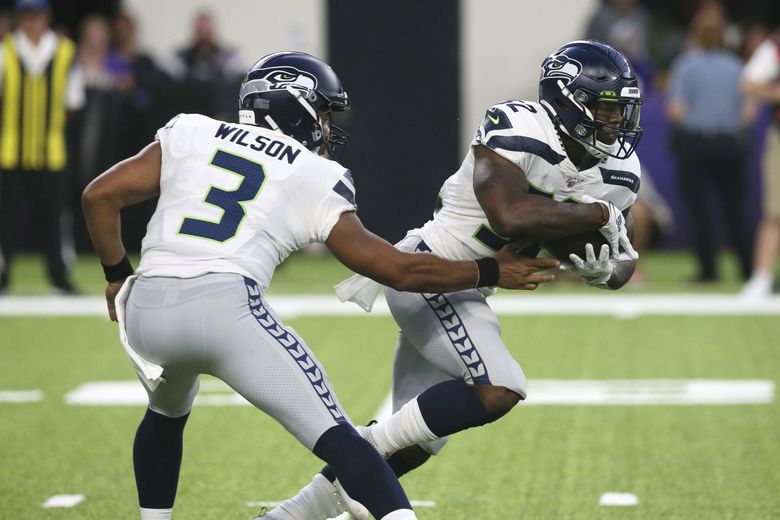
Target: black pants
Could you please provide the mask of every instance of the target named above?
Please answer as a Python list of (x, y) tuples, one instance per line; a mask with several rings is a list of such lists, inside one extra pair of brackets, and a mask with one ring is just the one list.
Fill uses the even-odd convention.
[(64, 194), (66, 172), (34, 171), (0, 171), (0, 245), (4, 260), (0, 274), (0, 290), (9, 284), (9, 270), (19, 243), (31, 245), (42, 251), (45, 255), (50, 282), (56, 287), (65, 287), (70, 286), (62, 249), (62, 226), (61, 217)]
[(709, 134), (680, 133), (675, 146), (678, 163), (678, 178), (682, 197), (690, 217), (693, 249), (698, 261), (700, 280), (715, 280), (717, 276), (715, 264), (717, 236), (714, 232), (718, 225), (713, 221), (712, 205), (713, 195), (722, 212), (731, 244), (738, 258), (741, 275), (745, 279), (749, 278), (752, 267), (752, 254), (753, 232), (747, 218), (746, 179), (745, 166), (747, 148), (738, 137), (726, 134)]

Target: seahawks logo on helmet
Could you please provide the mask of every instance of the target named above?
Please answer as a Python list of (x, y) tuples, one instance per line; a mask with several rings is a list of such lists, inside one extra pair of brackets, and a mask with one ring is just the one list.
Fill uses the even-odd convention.
[(245, 85), (250, 84), (257, 92), (261, 92), (271, 90), (284, 90), (289, 86), (304, 92), (312, 92), (316, 90), (317, 86), (317, 78), (313, 75), (309, 73), (290, 66), (267, 68), (263, 77), (257, 77), (259, 71), (252, 71), (252, 80), (245, 79)]
[(542, 79), (555, 78), (563, 79), (567, 85), (578, 76), (582, 70), (582, 66), (580, 62), (565, 55), (555, 55), (547, 58), (542, 65)]

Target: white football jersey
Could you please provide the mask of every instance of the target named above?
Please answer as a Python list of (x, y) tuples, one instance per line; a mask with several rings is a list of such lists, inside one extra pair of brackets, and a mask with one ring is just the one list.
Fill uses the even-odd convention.
[(162, 147), (162, 163), (159, 200), (142, 243), (141, 261), (135, 272), (140, 275), (188, 278), (212, 272), (227, 272), (241, 274), (255, 280), (263, 290), (267, 289), (276, 266), (292, 252), (315, 242), (324, 242), (342, 213), (355, 210), (355, 191), (350, 172), (336, 162), (317, 156), (290, 137), (256, 126), (227, 123), (196, 114), (181, 114), (158, 131), (156, 137)]
[(589, 169), (579, 171), (567, 156), (553, 123), (539, 103), (525, 101), (505, 101), (490, 108), (483, 122), (478, 129), (460, 169), (445, 181), (441, 189), (435, 217), (420, 229), (412, 230), (407, 234), (421, 236), (433, 252), (454, 259), (470, 259), (494, 254), (507, 242), (490, 229), (488, 220), (477, 199), (473, 187), (474, 156), (472, 146), (484, 145), (518, 166), (525, 172), (531, 193), (547, 196), (557, 201), (581, 202), (582, 196), (586, 195), (611, 202), (622, 210), (628, 209), (634, 202), (640, 183), (640, 165), (636, 153), (623, 160), (608, 157)]

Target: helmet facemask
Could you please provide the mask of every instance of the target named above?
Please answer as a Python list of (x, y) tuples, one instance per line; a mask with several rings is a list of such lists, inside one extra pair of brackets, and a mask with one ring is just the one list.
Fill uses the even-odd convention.
[(350, 135), (342, 128), (332, 123), (329, 124), (329, 131), (325, 142), (326, 152), (326, 156), (336, 161), (340, 161), (346, 149)]
[(560, 127), (564, 132), (584, 146), (591, 154), (598, 158), (611, 157), (623, 160), (633, 154), (644, 130), (639, 126), (642, 100), (637, 87), (623, 87), (623, 95), (619, 95), (613, 91), (603, 91), (596, 94), (588, 92), (583, 89), (577, 89), (572, 95), (566, 86), (561, 85), (562, 91), (584, 115), (576, 124), (565, 125), (562, 120)]

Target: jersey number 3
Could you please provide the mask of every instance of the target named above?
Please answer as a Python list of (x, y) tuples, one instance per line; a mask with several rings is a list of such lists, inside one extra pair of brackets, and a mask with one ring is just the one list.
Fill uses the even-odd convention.
[(223, 243), (235, 236), (241, 223), (246, 215), (242, 202), (254, 200), (261, 188), (266, 176), (262, 165), (243, 157), (232, 154), (223, 150), (217, 150), (209, 165), (243, 177), (243, 179), (236, 189), (232, 191), (227, 191), (212, 185), (207, 193), (204, 202), (222, 209), (224, 213), (218, 222), (210, 221), (187, 217), (183, 221), (178, 234), (187, 235), (209, 239)]

